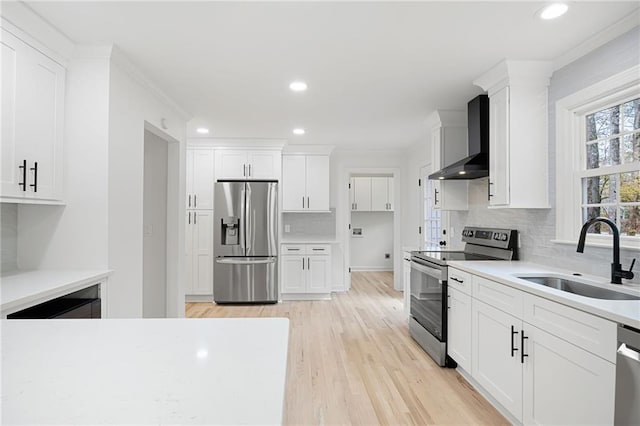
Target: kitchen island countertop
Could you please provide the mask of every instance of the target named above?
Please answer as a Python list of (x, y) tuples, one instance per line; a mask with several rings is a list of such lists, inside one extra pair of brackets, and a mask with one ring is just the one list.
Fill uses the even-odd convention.
[(287, 357), (289, 319), (283, 318), (254, 318), (226, 319), (140, 319), (2, 320), (2, 424), (282, 424)]

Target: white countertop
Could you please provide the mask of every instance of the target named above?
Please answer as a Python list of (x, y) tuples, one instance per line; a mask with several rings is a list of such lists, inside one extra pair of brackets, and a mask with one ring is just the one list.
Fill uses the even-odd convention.
[(108, 270), (35, 270), (33, 271), (17, 271), (0, 275), (0, 312), (5, 314), (17, 311), (72, 292), (94, 284), (107, 277), (112, 272)]
[(568, 275), (576, 281), (585, 281), (591, 284), (616, 291), (620, 291), (640, 296), (640, 286), (631, 284), (618, 285), (610, 284), (608, 278), (588, 275), (584, 274), (578, 277), (572, 277), (572, 271), (565, 270), (527, 262), (517, 261), (452, 261), (447, 263), (452, 267), (484, 277), (538, 296), (543, 297), (603, 318), (640, 329), (640, 300), (633, 301), (627, 300), (606, 300), (586, 297), (555, 289), (514, 277), (517, 275), (554, 274)]
[(240, 319), (172, 319), (2, 320), (2, 424), (282, 424), (286, 372), (289, 320), (285, 318)]

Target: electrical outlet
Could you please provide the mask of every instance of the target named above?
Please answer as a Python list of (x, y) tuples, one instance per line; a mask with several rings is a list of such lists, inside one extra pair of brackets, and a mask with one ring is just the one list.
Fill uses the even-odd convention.
[(385, 253), (385, 259), (390, 259), (390, 253)]
[(285, 224), (284, 227), (284, 232), (287, 233), (291, 232), (291, 228), (289, 224)]

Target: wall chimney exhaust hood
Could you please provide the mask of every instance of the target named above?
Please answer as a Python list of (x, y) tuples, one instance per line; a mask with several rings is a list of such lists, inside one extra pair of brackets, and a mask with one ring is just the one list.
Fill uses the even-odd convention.
[(430, 180), (454, 179), (467, 180), (485, 177), (489, 176), (489, 99), (487, 95), (479, 95), (468, 103), (468, 157), (464, 158), (428, 176)]

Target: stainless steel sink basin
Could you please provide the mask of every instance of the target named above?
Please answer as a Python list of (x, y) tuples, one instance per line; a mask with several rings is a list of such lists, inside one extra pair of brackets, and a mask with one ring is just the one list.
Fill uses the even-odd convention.
[(595, 286), (563, 278), (550, 276), (518, 276), (518, 278), (549, 287), (586, 297), (609, 300), (640, 300), (640, 297), (629, 294)]

